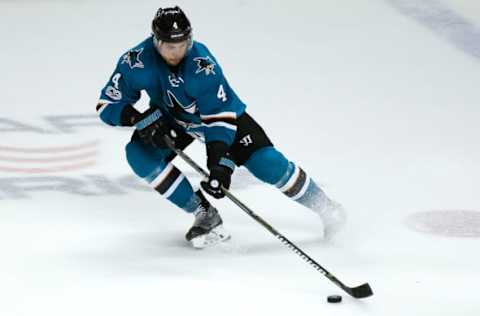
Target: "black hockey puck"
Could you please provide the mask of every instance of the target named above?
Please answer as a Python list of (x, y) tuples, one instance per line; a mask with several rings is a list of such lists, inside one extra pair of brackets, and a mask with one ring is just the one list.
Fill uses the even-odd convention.
[(332, 303), (340, 303), (342, 300), (342, 296), (338, 295), (331, 295), (327, 297), (327, 302)]

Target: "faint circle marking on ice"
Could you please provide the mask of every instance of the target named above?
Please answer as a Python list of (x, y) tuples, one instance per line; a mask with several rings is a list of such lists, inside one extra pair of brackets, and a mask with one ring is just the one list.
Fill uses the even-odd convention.
[(406, 225), (413, 230), (419, 232), (448, 237), (473, 238), (480, 238), (480, 212), (471, 210), (437, 210), (433, 211), (418, 212), (410, 215), (406, 218)]

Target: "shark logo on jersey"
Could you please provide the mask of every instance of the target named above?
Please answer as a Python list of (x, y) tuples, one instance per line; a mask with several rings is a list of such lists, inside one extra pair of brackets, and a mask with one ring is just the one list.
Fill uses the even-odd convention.
[(143, 63), (140, 59), (140, 55), (143, 51), (143, 47), (139, 49), (130, 51), (124, 55), (121, 64), (127, 63), (130, 67), (131, 69), (138, 68), (144, 68), (144, 64)]
[(195, 101), (185, 107), (175, 96), (170, 90), (167, 90), (167, 94), (169, 101), (168, 106), (172, 108), (173, 108), (173, 110), (181, 113), (182, 112), (186, 112), (190, 114), (194, 114), (197, 110), (196, 102)]
[(198, 68), (194, 74), (198, 74), (204, 71), (207, 76), (211, 74), (215, 75), (214, 66), (215, 68), (216, 63), (208, 56), (206, 57), (197, 57), (193, 59), (197, 64)]

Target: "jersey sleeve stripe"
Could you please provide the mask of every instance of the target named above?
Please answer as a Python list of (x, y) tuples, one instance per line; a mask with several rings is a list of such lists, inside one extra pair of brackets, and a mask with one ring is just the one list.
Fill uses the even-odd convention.
[(236, 119), (228, 118), (211, 118), (209, 119), (202, 119), (202, 123), (207, 124), (211, 124), (217, 122), (224, 122), (232, 125), (236, 125)]
[(96, 108), (97, 113), (100, 115), (111, 102), (106, 100), (101, 100), (103, 99), (99, 100), (97, 105)]
[(220, 112), (220, 113), (205, 115), (200, 115), (201, 120), (203, 121), (207, 121), (212, 119), (219, 120), (227, 120), (231, 119), (236, 120), (237, 116), (236, 112)]
[(212, 123), (206, 124), (201, 124), (204, 126), (208, 128), (213, 127), (222, 127), (235, 131), (237, 130), (237, 126), (234, 124), (230, 124), (226, 122), (222, 121), (217, 121)]

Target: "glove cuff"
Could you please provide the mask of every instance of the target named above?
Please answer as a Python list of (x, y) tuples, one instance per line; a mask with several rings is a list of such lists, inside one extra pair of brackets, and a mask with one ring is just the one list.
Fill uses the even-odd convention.
[(206, 144), (207, 162), (207, 166), (210, 170), (213, 167), (218, 165), (221, 158), (226, 156), (229, 147), (226, 143), (219, 141), (211, 141), (213, 142), (209, 142)]
[(214, 141), (206, 144), (207, 150), (207, 168), (211, 169), (216, 166), (226, 167), (233, 172), (235, 168), (235, 164), (230, 157), (228, 151), (230, 146), (225, 143), (220, 141)]
[(235, 169), (235, 163), (231, 160), (225, 157), (222, 157), (217, 165), (222, 166), (227, 168), (232, 172), (232, 174)]

